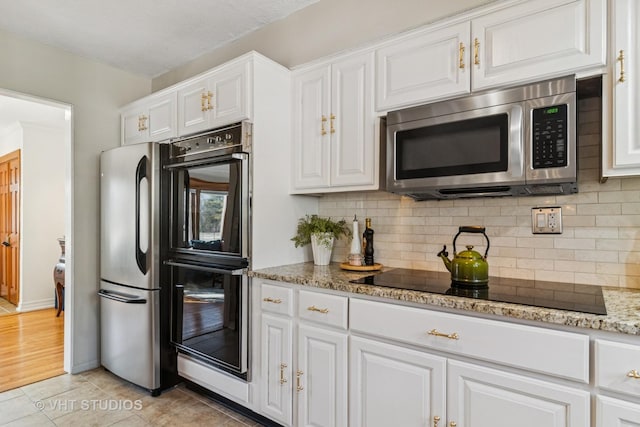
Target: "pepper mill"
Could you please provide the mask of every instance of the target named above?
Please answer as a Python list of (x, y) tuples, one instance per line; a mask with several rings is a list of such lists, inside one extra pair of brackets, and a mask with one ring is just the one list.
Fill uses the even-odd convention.
[(365, 222), (366, 226), (363, 235), (364, 257), (364, 263), (366, 266), (370, 266), (374, 265), (374, 250), (373, 243), (374, 231), (371, 227), (371, 218), (366, 218)]

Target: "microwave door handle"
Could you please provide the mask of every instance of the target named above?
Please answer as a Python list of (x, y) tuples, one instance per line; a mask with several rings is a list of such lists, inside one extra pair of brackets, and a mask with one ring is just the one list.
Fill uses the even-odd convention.
[(140, 248), (141, 208), (141, 183), (144, 178), (148, 179), (147, 170), (147, 156), (143, 156), (138, 163), (136, 170), (136, 180), (135, 187), (136, 191), (135, 200), (135, 217), (136, 215), (135, 224), (135, 252), (136, 262), (140, 271), (145, 275), (148, 271), (147, 253), (142, 251)]

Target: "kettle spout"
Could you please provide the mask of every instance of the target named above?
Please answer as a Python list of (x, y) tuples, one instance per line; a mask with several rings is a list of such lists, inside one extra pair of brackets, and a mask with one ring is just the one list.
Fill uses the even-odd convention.
[(444, 244), (443, 249), (436, 255), (442, 259), (448, 271), (451, 272), (452, 270), (452, 264), (451, 260), (448, 259), (448, 253), (446, 250), (446, 244), (445, 246)]

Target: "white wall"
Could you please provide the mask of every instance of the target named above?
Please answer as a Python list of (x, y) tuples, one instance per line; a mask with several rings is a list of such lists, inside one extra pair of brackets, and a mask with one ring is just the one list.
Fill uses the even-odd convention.
[(20, 123), (23, 130), (23, 146), (21, 154), (21, 234), (20, 303), (17, 310), (26, 311), (54, 306), (54, 288), (52, 276), (53, 269), (60, 256), (60, 248), (57, 239), (64, 236), (65, 201), (65, 172), (66, 168), (65, 141), (65, 130), (33, 123)]
[(65, 369), (76, 372), (99, 366), (99, 308), (97, 294), (99, 283), (99, 154), (102, 150), (119, 145), (120, 134), (118, 108), (151, 92), (151, 83), (149, 79), (135, 75), (41, 44), (18, 38), (0, 30), (0, 57), (2, 61), (0, 68), (0, 93), (5, 89), (70, 104), (73, 108), (73, 123), (72, 148), (66, 149), (70, 164), (66, 183), (68, 203), (72, 203), (65, 229), (67, 240), (67, 299), (70, 303), (65, 314), (65, 346), (69, 345), (70, 335), (74, 337), (71, 347), (65, 353)]
[(214, 51), (158, 77), (153, 80), (153, 90), (156, 91), (176, 83), (236, 57), (251, 50), (255, 50), (287, 67), (292, 67), (341, 51), (355, 48), (372, 41), (428, 23), (456, 13), (490, 3), (496, 0), (401, 0), (397, 1), (381, 0), (322, 0), (300, 10), (284, 19), (268, 25)]

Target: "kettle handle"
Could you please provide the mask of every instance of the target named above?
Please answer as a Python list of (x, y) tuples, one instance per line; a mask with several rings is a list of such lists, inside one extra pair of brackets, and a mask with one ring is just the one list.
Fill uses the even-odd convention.
[(490, 244), (488, 237), (485, 232), (485, 227), (479, 226), (460, 226), (458, 232), (454, 238), (453, 243), (453, 249), (454, 257), (457, 253), (456, 248), (456, 240), (460, 234), (465, 232), (468, 233), (479, 233), (483, 234), (487, 242), (487, 245), (484, 257), (487, 257)]

